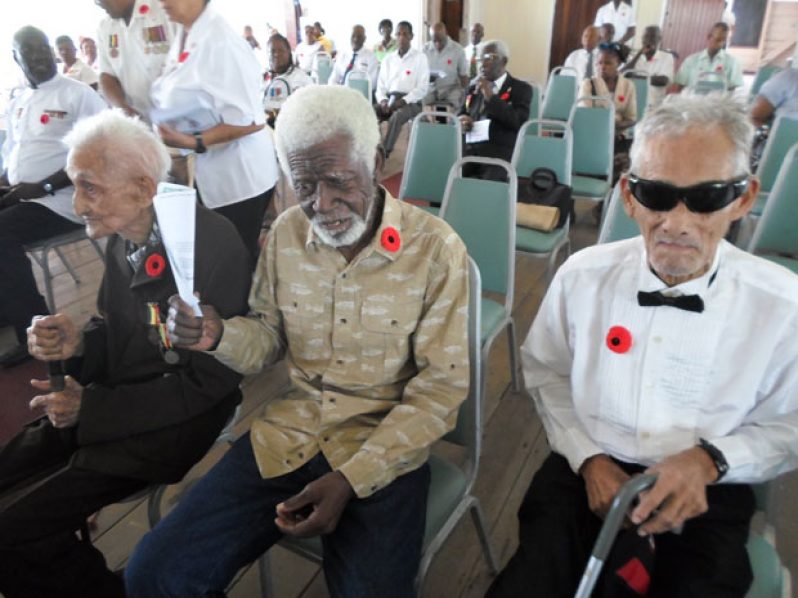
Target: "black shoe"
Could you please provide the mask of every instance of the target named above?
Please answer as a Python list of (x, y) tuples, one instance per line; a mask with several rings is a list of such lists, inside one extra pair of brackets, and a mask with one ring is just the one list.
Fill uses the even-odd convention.
[(9, 368), (24, 363), (32, 359), (25, 344), (20, 344), (0, 355), (0, 367)]

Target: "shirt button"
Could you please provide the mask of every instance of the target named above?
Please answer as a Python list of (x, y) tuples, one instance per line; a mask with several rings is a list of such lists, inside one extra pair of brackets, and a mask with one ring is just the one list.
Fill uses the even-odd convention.
[(330, 441), (330, 437), (329, 436), (325, 436), (324, 438), (323, 436), (323, 442), (325, 442), (325, 443)]
[(390, 324), (391, 324), (392, 327), (396, 327), (398, 325), (398, 321), (396, 320), (391, 320)]
[(337, 400), (333, 397), (332, 396), (329, 400), (330, 403), (335, 403), (336, 401)]
[(300, 459), (304, 458), (304, 455), (301, 451), (300, 453), (299, 451), (298, 456)]
[(347, 278), (347, 274), (346, 273), (342, 273), (341, 276), (341, 278), (345, 279)]
[(285, 461), (286, 465), (291, 465), (291, 463), (290, 459), (286, 459)]
[(663, 339), (662, 338), (661, 336), (654, 336), (652, 340), (656, 343), (661, 343)]
[(295, 300), (292, 304), (294, 308), (298, 307), (298, 304)]
[(337, 359), (336, 362), (336, 364), (341, 365), (344, 363), (342, 359)]
[(371, 491), (374, 492), (378, 489), (378, 486), (374, 485), (371, 487)]
[(347, 323), (347, 319), (346, 318), (342, 318), (338, 321), (342, 324), (346, 324)]
[(645, 431), (641, 433), (641, 438), (645, 440), (650, 438), (650, 433), (646, 431)]

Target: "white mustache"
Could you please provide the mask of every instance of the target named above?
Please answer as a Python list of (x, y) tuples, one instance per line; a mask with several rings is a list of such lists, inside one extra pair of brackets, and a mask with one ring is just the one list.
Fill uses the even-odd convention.
[(699, 249), (699, 245), (695, 242), (691, 240), (679, 239), (673, 239), (665, 237), (658, 237), (654, 239), (656, 244), (660, 244), (662, 243), (675, 245), (690, 248)]

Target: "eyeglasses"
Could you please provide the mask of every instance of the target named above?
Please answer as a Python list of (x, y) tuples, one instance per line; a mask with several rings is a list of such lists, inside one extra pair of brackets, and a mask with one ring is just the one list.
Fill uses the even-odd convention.
[(500, 55), (497, 53), (483, 53), (479, 58), (479, 60), (483, 62), (488, 61), (494, 61), (499, 59)]
[(698, 213), (709, 213), (722, 209), (744, 194), (748, 187), (749, 179), (747, 175), (728, 181), (710, 181), (687, 187), (679, 187), (660, 181), (642, 179), (633, 174), (628, 174), (629, 189), (631, 193), (642, 206), (654, 211), (669, 211), (676, 207), (679, 201), (683, 202), (690, 211)]

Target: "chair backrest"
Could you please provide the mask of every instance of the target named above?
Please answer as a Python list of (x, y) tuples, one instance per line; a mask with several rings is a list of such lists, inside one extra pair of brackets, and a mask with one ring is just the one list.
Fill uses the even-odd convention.
[(634, 84), (636, 92), (637, 121), (639, 122), (643, 117), (647, 108), (650, 90), (650, 75), (645, 71), (632, 70), (624, 73), (626, 78)]
[(610, 200), (605, 208), (597, 242), (597, 244), (607, 243), (617, 241), (634, 237), (640, 234), (639, 228), (636, 222), (629, 217), (624, 210), (620, 192), (620, 181), (614, 188)]
[(540, 114), (543, 119), (566, 121), (568, 117), (576, 99), (578, 91), (578, 74), (575, 69), (568, 67), (557, 67), (551, 71), (547, 84), (546, 91)]
[(770, 193), (775, 183), (776, 177), (786, 154), (793, 145), (798, 142), (798, 119), (782, 115), (777, 118), (772, 128), (756, 173), (760, 179), (762, 193)]
[(371, 84), (371, 80), (366, 72), (359, 70), (352, 70), (346, 77), (345, 85), (350, 88), (354, 89), (359, 92), (369, 101), (371, 101), (372, 93)]
[(727, 82), (726, 78), (723, 74), (710, 71), (700, 72), (695, 84), (692, 88), (693, 91), (698, 94), (706, 94), (714, 92), (727, 92)]
[[(512, 158), (512, 164), (518, 176), (528, 176), (537, 168), (549, 168), (556, 173), (558, 182), (571, 186), (572, 134), (568, 122), (541, 120), (531, 120), (524, 124), (519, 131)], [(541, 135), (540, 131), (545, 129), (548, 134), (553, 132), (558, 134)]]
[[(399, 199), (422, 199), (439, 205), (443, 200), (450, 169), (462, 155), (462, 136), (460, 122), (456, 115), (446, 112), (421, 112), (414, 119), (407, 151), (399, 194)], [(446, 123), (436, 122), (436, 119), (445, 119)]]
[(333, 70), (333, 65), (331, 56), (325, 52), (318, 52), (314, 58), (315, 67), (313, 70), (316, 81), (319, 84), (326, 85)]
[(755, 77), (750, 90), (749, 99), (753, 99), (759, 92), (764, 83), (777, 73), (783, 70), (782, 67), (774, 65), (763, 65), (765, 66), (760, 66), (756, 73)]
[(530, 103), (529, 120), (536, 120), (540, 118), (542, 90), (542, 88), (535, 82), (531, 80), (528, 82), (532, 89), (532, 98)]
[[(442, 439), (468, 449), (468, 458), (470, 462), (471, 473), (476, 473), (475, 468), (479, 461), (481, 450), (482, 408), (481, 351), (481, 278), (479, 269), (474, 260), (468, 256), (469, 296), (468, 319), (468, 338), (470, 369), (469, 391), (466, 399), (459, 408), (456, 427)], [(473, 481), (469, 480), (469, 488)]]
[[(515, 260), (515, 228), (517, 180), (514, 168), (505, 161), (491, 158), (467, 157), (459, 160), (450, 170), (444, 200), (438, 215), (449, 223), (463, 240), (470, 256), (474, 259), (482, 275), (482, 290), (505, 295), (505, 306), (508, 312), (512, 309)], [(462, 177), (462, 166), (470, 163), (497, 166), (505, 169), (508, 174), (508, 182)]]
[[(600, 96), (584, 96), (579, 98), (577, 102), (572, 108), (569, 120), (573, 137), (573, 148), (572, 169), (574, 173), (584, 175), (601, 176), (610, 181), (612, 175), (615, 120), (615, 108), (611, 98)], [(579, 105), (583, 103), (588, 105)]]
[(748, 248), (751, 253), (776, 253), (794, 255), (798, 255), (798, 203), (795, 196), (798, 185), (798, 142), (787, 153), (784, 159), (775, 182)]

